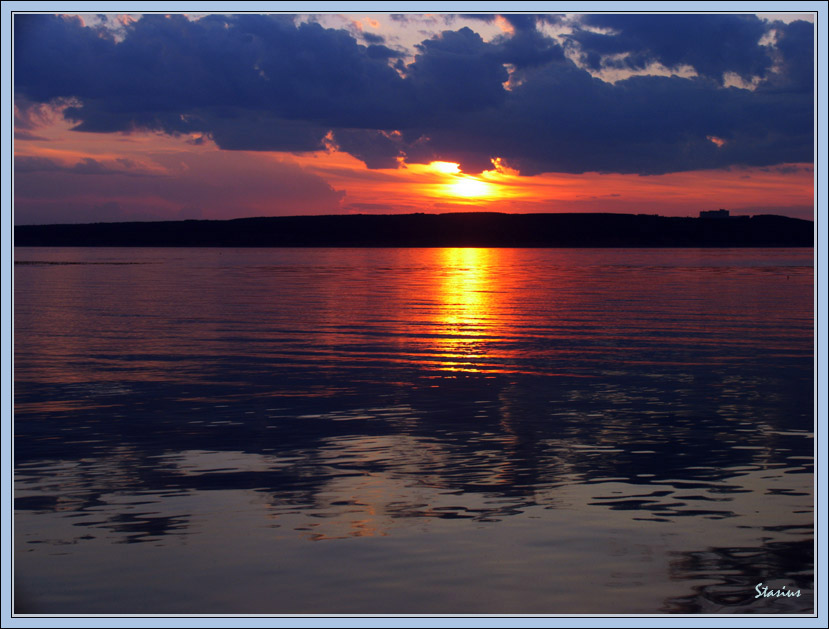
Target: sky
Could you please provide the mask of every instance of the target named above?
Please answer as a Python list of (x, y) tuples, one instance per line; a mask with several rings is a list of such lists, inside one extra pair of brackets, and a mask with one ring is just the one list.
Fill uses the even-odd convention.
[(697, 217), (699, 211), (726, 208), (734, 214), (777, 214), (813, 219), (814, 203), (814, 20), (812, 14), (611, 14), (190, 14), (70, 15), (14, 14), (14, 219), (19, 224), (234, 218), (256, 216), (482, 211), (513, 212), (615, 212)]

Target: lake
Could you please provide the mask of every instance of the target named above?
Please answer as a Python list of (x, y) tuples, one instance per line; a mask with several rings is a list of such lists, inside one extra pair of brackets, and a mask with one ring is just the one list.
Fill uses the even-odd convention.
[(15, 612), (79, 614), (678, 614), (811, 613), (813, 608), (814, 300), (813, 249), (312, 249), (16, 248), (14, 299)]

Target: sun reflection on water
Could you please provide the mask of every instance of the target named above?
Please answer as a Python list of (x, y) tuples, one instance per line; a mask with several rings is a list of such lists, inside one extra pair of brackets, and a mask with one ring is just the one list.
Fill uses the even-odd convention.
[(481, 248), (448, 248), (440, 250), (443, 269), (438, 287), (439, 308), (436, 314), (438, 349), (443, 359), (442, 366), (449, 370), (480, 371), (478, 360), (486, 356), (485, 340), (491, 336), (493, 323), (492, 316), (494, 305), (493, 276), (490, 271), (493, 261), (493, 250)]

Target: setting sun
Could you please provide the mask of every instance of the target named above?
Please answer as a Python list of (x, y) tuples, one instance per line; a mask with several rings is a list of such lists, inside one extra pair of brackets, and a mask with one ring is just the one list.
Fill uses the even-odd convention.
[(471, 177), (465, 176), (461, 176), (447, 185), (447, 190), (450, 195), (471, 198), (478, 198), (495, 196), (496, 190), (496, 186), (487, 182)]
[[(411, 164), (407, 166), (407, 171), (423, 177), (420, 191), (434, 198), (438, 198), (450, 202), (465, 204), (472, 199), (480, 201), (503, 199), (506, 194), (506, 189), (499, 184), (504, 177), (494, 171), (486, 171), (481, 177), (464, 174), (457, 162), (433, 161), (426, 165)], [(487, 181), (494, 176), (499, 182)]]

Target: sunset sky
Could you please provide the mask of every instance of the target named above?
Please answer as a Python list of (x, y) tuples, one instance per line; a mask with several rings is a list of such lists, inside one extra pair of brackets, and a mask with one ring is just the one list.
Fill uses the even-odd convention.
[(694, 216), (701, 210), (726, 208), (737, 214), (771, 213), (812, 219), (814, 198), (814, 23), (810, 14), (366, 14), (244, 14), (54, 15), (42, 13), (14, 15), (14, 222), (22, 224), (321, 214), (477, 211), (526, 212), (615, 212)]

